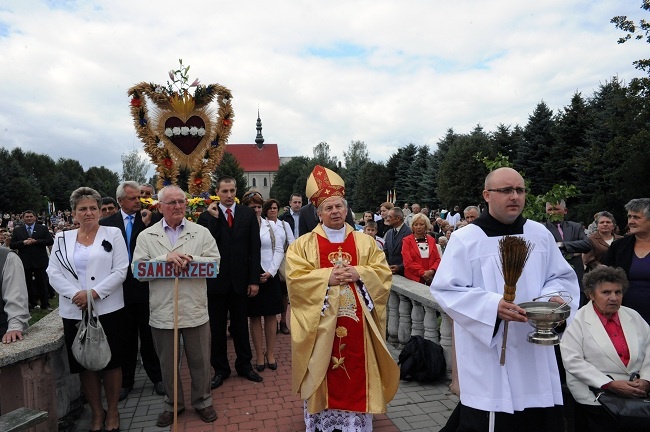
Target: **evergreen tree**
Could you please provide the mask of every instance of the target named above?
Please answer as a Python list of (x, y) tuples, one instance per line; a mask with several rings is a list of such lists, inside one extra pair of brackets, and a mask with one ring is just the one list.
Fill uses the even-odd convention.
[(386, 191), (392, 187), (387, 168), (382, 164), (374, 162), (368, 162), (358, 169), (357, 184), (352, 194), (353, 201), (357, 204), (354, 210), (358, 217), (360, 213), (366, 211), (373, 211), (377, 210), (380, 204), (386, 201)]
[(411, 143), (397, 150), (398, 158), (396, 176), (394, 182), (394, 187), (400, 203), (407, 201), (413, 202), (414, 197), (417, 197), (418, 192), (416, 174), (411, 171), (414, 164), (416, 155), (418, 150), (415, 144)]
[(347, 152), (344, 152), (345, 169), (342, 176), (345, 182), (347, 200), (350, 207), (354, 209), (355, 205), (352, 191), (355, 189), (357, 176), (360, 168), (362, 166), (369, 161), (368, 152), (366, 145), (363, 141), (351, 141)]
[(495, 147), (495, 151), (507, 157), (511, 161), (515, 160), (517, 156), (517, 149), (519, 145), (521, 136), (521, 129), (517, 125), (511, 133), (510, 127), (500, 123), (497, 127), (496, 131), (492, 132), (490, 135)]
[(53, 201), (57, 209), (71, 209), (69, 200), (72, 193), (75, 189), (84, 186), (85, 180), (85, 173), (82, 166), (77, 160), (61, 158), (55, 163), (55, 175), (54, 179), (53, 196), (49, 199)]
[(558, 180), (562, 180), (555, 175), (555, 169), (553, 165), (560, 159), (562, 155), (553, 155), (553, 149), (557, 143), (554, 133), (554, 126), (553, 113), (542, 100), (537, 106), (528, 121), (523, 133), (524, 140), (520, 144), (515, 162), (515, 169), (524, 173), (526, 178), (531, 180), (531, 193), (536, 194), (546, 193)]
[(215, 169), (212, 175), (212, 189), (216, 189), (216, 180), (222, 176), (230, 176), (235, 179), (237, 186), (237, 198), (242, 199), (243, 195), (248, 189), (247, 181), (244, 169), (239, 164), (236, 158), (232, 154), (227, 151), (225, 151), (221, 160)]
[(547, 169), (552, 171), (558, 179), (572, 184), (576, 183), (578, 177), (577, 156), (587, 150), (588, 145), (586, 138), (587, 128), (589, 124), (589, 114), (584, 100), (579, 92), (576, 92), (571, 99), (571, 104), (557, 115), (556, 122), (557, 145), (553, 150), (553, 154), (560, 156), (553, 158), (547, 163)]
[(470, 134), (458, 136), (448, 150), (445, 157), (440, 166), (438, 177), (438, 195), (443, 207), (450, 209), (457, 205), (462, 209), (469, 205), (476, 205), (481, 202), (484, 179), (488, 172), (486, 166), (477, 156), (480, 154), (484, 157), (492, 158), (496, 156), (493, 144), (482, 128), (478, 127)]

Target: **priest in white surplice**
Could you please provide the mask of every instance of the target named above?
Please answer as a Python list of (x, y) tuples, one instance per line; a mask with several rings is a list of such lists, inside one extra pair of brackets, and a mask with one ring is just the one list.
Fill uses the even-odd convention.
[[(496, 431), (511, 431), (516, 430), (554, 432), (563, 429), (562, 405), (563, 401), (559, 374), (553, 347), (532, 344), (526, 341), (527, 334), (534, 329), (526, 322), (525, 311), (516, 305), (503, 300), (504, 281), (498, 254), (498, 241), (505, 235), (520, 235), (535, 246), (517, 284), (515, 303), (532, 301), (536, 297), (561, 291), (569, 292), (573, 298), (571, 319), (578, 307), (579, 289), (575, 273), (559, 251), (553, 237), (544, 226), (521, 216), (525, 203), (525, 182), (518, 172), (510, 168), (498, 168), (486, 177), (483, 196), (490, 208), (471, 224), (453, 233), (431, 286), (431, 294), (454, 321), (455, 342), (461, 398), (459, 431), (488, 431), (489, 422), (493, 422)], [(510, 321), (505, 365), (501, 366), (499, 360), (503, 338), (504, 320)]]

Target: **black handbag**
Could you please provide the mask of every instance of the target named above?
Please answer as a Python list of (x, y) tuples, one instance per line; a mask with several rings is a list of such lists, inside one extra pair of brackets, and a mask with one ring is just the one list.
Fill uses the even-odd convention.
[[(650, 430), (650, 397), (640, 398), (628, 398), (606, 390), (598, 389), (593, 389), (596, 399), (611, 416), (615, 419), (619, 426), (644, 430)], [(638, 373), (633, 373), (630, 378), (631, 381), (638, 377)]]

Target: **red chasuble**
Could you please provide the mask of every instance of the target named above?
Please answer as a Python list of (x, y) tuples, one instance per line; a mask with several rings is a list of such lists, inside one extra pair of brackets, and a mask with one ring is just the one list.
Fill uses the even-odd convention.
[[(365, 324), (360, 295), (355, 284), (351, 283), (341, 287), (335, 337), (332, 349), (330, 364), (325, 378), (327, 383), (328, 405), (329, 409), (359, 412), (367, 412), (367, 401), (366, 362), (364, 328)], [(320, 268), (333, 268), (336, 263), (343, 261), (353, 265), (357, 265), (356, 247), (353, 234), (349, 234), (343, 243), (332, 243), (327, 239), (317, 235), (320, 255)]]

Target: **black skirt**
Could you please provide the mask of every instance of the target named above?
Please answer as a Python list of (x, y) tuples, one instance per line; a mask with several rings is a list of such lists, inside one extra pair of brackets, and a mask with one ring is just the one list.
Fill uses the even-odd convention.
[[(122, 349), (124, 342), (120, 343), (120, 339), (124, 337), (124, 316), (125, 310), (123, 308), (113, 312), (99, 316), (99, 320), (105, 332), (111, 351), (111, 359), (107, 366), (102, 370), (106, 371), (122, 366), (122, 361), (123, 353)], [(72, 353), (71, 348), (78, 330), (77, 324), (81, 320), (62, 318), (64, 329), (64, 335), (68, 358), (70, 373), (80, 373), (86, 369), (77, 362)]]
[(267, 316), (279, 314), (282, 312), (283, 308), (280, 282), (276, 274), (276, 276), (266, 281), (266, 283), (260, 284), (259, 292), (256, 296), (248, 299), (248, 317), (254, 317)]

